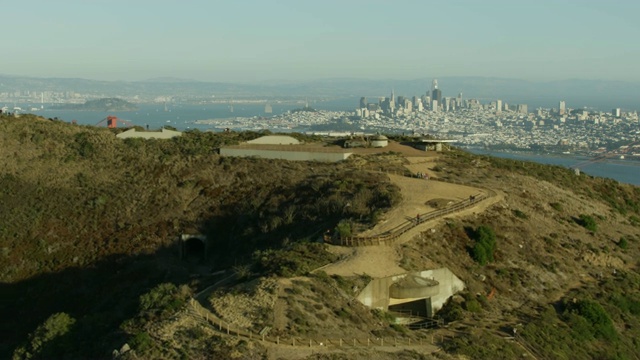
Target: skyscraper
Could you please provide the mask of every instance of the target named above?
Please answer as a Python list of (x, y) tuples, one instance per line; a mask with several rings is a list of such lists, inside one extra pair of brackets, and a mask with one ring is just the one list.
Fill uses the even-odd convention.
[(496, 105), (496, 113), (499, 114), (502, 112), (502, 100), (497, 100)]
[(405, 98), (404, 96), (398, 96), (397, 101), (398, 108), (399, 107), (403, 107), (404, 109), (404, 104)]
[(559, 102), (559, 115), (564, 115), (566, 111), (566, 102), (564, 100)]
[(391, 112), (395, 111), (395, 96), (394, 91), (392, 88), (391, 94), (389, 100), (389, 107)]
[(366, 108), (367, 106), (367, 101), (366, 97), (361, 97), (360, 102), (360, 106), (361, 110), (362, 108)]
[(438, 101), (437, 102), (438, 105), (442, 104), (442, 94), (440, 90), (439, 88), (438, 90), (438, 84), (437, 79), (434, 79), (432, 83), (432, 97), (431, 95), (432, 100)]
[(612, 111), (612, 115), (615, 117), (620, 118), (621, 116), (621, 109), (619, 108), (614, 108)]

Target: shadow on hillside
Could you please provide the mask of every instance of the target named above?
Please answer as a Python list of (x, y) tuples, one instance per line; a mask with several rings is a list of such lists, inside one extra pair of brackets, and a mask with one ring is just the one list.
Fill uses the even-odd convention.
[(124, 320), (134, 317), (138, 312), (138, 298), (158, 284), (170, 282), (180, 285), (189, 281), (189, 274), (186, 267), (178, 259), (178, 245), (163, 248), (152, 254), (111, 256), (86, 267), (69, 268), (61, 272), (44, 274), (15, 283), (0, 283), (0, 319), (0, 331), (3, 335), (0, 339), (0, 358), (6, 359), (11, 357), (15, 348), (28, 338), (28, 334), (32, 332), (52, 314), (64, 312), (77, 320), (71, 331), (72, 345), (65, 357), (78, 358), (111, 358), (110, 349), (120, 348), (126, 341), (125, 334), (118, 329)]
[[(311, 226), (312, 222), (305, 221), (281, 226), (278, 230), (264, 233), (251, 232), (247, 230), (256, 219), (246, 215), (230, 217), (224, 216), (207, 218), (200, 229), (194, 231), (208, 235), (211, 249), (205, 259), (203, 246), (197, 242), (174, 243), (149, 254), (127, 255), (113, 255), (83, 267), (72, 267), (56, 273), (47, 273), (14, 283), (0, 283), (0, 333), (6, 334), (0, 338), (0, 359), (11, 358), (14, 350), (24, 342), (33, 331), (53, 314), (64, 312), (76, 320), (69, 336), (69, 348), (64, 357), (75, 358), (112, 358), (111, 351), (119, 348), (129, 340), (126, 333), (120, 329), (123, 322), (136, 316), (139, 311), (139, 298), (161, 283), (187, 284), (197, 291), (218, 280), (214, 271), (236, 265), (251, 263), (251, 255), (255, 250), (284, 247), (291, 240), (313, 233), (318, 229), (319, 237), (326, 224)], [(180, 259), (180, 246), (184, 246), (184, 258)]]

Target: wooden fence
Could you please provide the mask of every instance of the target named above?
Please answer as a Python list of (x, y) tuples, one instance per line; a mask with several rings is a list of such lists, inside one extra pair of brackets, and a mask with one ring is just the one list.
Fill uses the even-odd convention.
[(421, 214), (415, 218), (406, 222), (391, 230), (381, 234), (373, 236), (359, 236), (339, 238), (336, 242), (338, 245), (349, 246), (363, 246), (382, 245), (389, 244), (406, 232), (423, 223), (473, 206), (482, 201), (496, 194), (490, 190), (486, 190), (488, 194), (479, 194), (464, 200), (458, 202), (446, 208), (432, 211), (427, 213)]
[(246, 339), (272, 343), (278, 345), (282, 345), (302, 347), (362, 347), (385, 346), (393, 347), (396, 346), (436, 346), (449, 339), (447, 336), (439, 335), (430, 335), (426, 337), (363, 337), (314, 337), (292, 336), (279, 336), (269, 335), (269, 327), (258, 333), (254, 333), (245, 329), (241, 329), (223, 321), (206, 309), (201, 306), (195, 299), (191, 299), (187, 308), (187, 312), (202, 325), (220, 333)]

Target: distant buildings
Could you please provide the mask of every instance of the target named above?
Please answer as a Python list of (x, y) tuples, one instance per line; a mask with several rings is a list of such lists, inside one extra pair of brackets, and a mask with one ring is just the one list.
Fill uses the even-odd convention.
[(559, 115), (564, 115), (566, 112), (566, 102), (564, 100), (559, 102)]
[(612, 110), (612, 115), (617, 118), (620, 118), (621, 116), (621, 110), (620, 108), (616, 108)]

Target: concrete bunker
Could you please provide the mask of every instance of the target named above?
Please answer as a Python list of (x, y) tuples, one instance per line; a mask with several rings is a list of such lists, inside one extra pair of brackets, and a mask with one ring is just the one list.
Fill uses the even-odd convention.
[(433, 317), (436, 312), (440, 309), (451, 296), (465, 288), (465, 284), (447, 268), (433, 269), (403, 274), (372, 280), (360, 293), (356, 298), (367, 307), (403, 314), (396, 319), (396, 323), (407, 323), (416, 322)]

